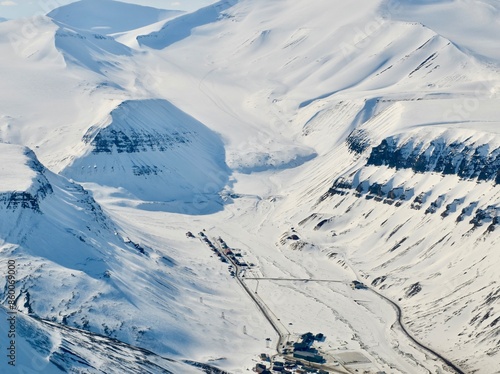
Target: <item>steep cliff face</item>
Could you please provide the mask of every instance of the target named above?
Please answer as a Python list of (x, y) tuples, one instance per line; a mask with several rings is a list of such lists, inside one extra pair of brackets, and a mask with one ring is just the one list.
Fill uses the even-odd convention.
[(191, 138), (196, 134), (191, 132), (185, 131), (182, 133), (177, 132), (167, 133), (167, 134), (154, 131), (151, 132), (132, 129), (126, 132), (108, 127), (100, 130), (93, 136), (93, 129), (86, 134), (83, 139), (87, 144), (91, 144), (94, 147), (92, 151), (94, 154), (105, 153), (109, 154), (116, 153), (138, 153), (152, 151), (164, 152), (186, 143), (191, 143)]
[(372, 149), (366, 165), (385, 166), (397, 169), (410, 169), (418, 173), (435, 172), (445, 175), (456, 175), (464, 179), (473, 179), (479, 181), (493, 181), (500, 185), (500, 147), (495, 147), (487, 143), (475, 143), (468, 140), (450, 142), (443, 138), (436, 138), (427, 143), (414, 138), (400, 142), (397, 137), (390, 137), (385, 139)]
[(30, 209), (40, 213), (40, 202), (53, 192), (53, 188), (44, 174), (46, 170), (39, 162), (33, 152), (26, 148), (0, 144), (0, 153), (4, 154), (5, 162), (0, 167), (0, 180), (2, 180), (2, 184), (0, 188), (0, 209), (3, 209), (15, 211), (19, 209)]
[[(225, 150), (222, 142), (215, 133), (165, 100), (125, 101), (100, 123), (90, 128), (82, 138), (82, 153), (62, 173), (78, 181), (91, 182), (124, 189), (129, 193), (143, 200), (164, 202), (175, 199), (186, 202), (186, 209), (196, 209), (193, 205), (209, 196), (217, 200), (217, 193), (228, 183), (229, 171), (225, 163)], [(205, 208), (202, 204), (198, 204), (200, 214)]]
[[(339, 176), (320, 200), (336, 195), (343, 196), (351, 194), (356, 197), (399, 207), (405, 203), (413, 210), (423, 210), (425, 214), (434, 214), (439, 212), (443, 219), (457, 211), (456, 222), (466, 221), (474, 227), (479, 227), (488, 222), (488, 230), (493, 231), (497, 225), (500, 208), (495, 200), (482, 199), (465, 204), (466, 196), (451, 199), (448, 193), (437, 195), (434, 191), (439, 189), (439, 185), (431, 184), (427, 187), (420, 181), (431, 175), (434, 180), (446, 184), (458, 177), (457, 186), (463, 181), (480, 183), (485, 182), (488, 190), (496, 191), (500, 175), (500, 148), (496, 145), (497, 140), (493, 134), (477, 134), (464, 140), (450, 139), (449, 134), (431, 139), (425, 132), (418, 135), (394, 136), (383, 139), (379, 145), (369, 148), (370, 140), (363, 131), (355, 131), (347, 138), (346, 145), (350, 151), (360, 155), (366, 151), (366, 163), (348, 176)], [(484, 138), (489, 138), (489, 142), (484, 142)]]
[[(81, 186), (53, 173), (40, 164), (33, 152), (23, 147), (0, 143), (0, 178), (2, 182), (0, 194), (0, 257), (2, 261), (13, 260), (16, 264), (15, 305), (19, 311), (58, 323), (88, 330), (122, 339), (134, 345), (143, 339), (151, 339), (143, 327), (152, 325), (139, 313), (129, 314), (131, 298), (139, 297), (141, 293), (133, 284), (138, 281), (127, 278), (120, 281), (123, 270), (133, 265), (142, 268), (140, 277), (162, 279), (158, 291), (165, 306), (178, 292), (167, 273), (176, 265), (175, 260), (164, 255), (160, 256), (151, 248), (131, 240), (107, 217), (88, 191), (84, 190)], [(177, 352), (176, 343), (160, 343), (162, 352)], [(4, 283), (0, 286), (0, 298), (6, 303), (7, 289)], [(189, 339), (183, 332), (175, 331), (176, 335)], [(175, 324), (169, 324), (173, 328), (168, 335), (174, 334)], [(119, 321), (129, 320), (127, 327)], [(162, 262), (158, 264), (155, 258), (162, 258)], [(55, 361), (68, 359), (53, 357)], [(158, 306), (151, 305), (150, 309), (155, 310)]]

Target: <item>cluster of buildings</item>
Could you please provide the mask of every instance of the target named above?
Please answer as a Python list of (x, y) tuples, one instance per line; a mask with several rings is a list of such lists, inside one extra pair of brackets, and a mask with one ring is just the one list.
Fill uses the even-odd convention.
[[(247, 264), (244, 259), (240, 251), (235, 249), (231, 249), (223, 239), (219, 237), (217, 240), (220, 248), (217, 247), (206, 235), (202, 230), (198, 235), (203, 242), (219, 257), (220, 261), (226, 263), (229, 261), (236, 266), (243, 268), (246, 268), (250, 266), (255, 266), (252, 264)], [(229, 271), (231, 276), (235, 276), (235, 269), (231, 266), (229, 266)], [(196, 238), (191, 232), (187, 232), (186, 235), (187, 238)]]
[(293, 356), (294, 360), (285, 360), (284, 362), (280, 360), (271, 360), (268, 355), (264, 353), (260, 355), (261, 362), (256, 365), (254, 371), (260, 374), (304, 374), (308, 373), (323, 374), (328, 374), (327, 371), (311, 367), (313, 363), (316, 364), (324, 364), (326, 361), (324, 357), (312, 346), (316, 342), (323, 342), (326, 338), (323, 333), (314, 334), (309, 332), (302, 335), (301, 336), (299, 341), (294, 343), (290, 341), (286, 343), (290, 348), (283, 351), (283, 352), (288, 359), (292, 353), (292, 346), (293, 348)]
[(328, 374), (328, 372), (320, 369), (316, 369), (302, 364), (302, 362), (298, 361), (290, 361), (286, 360), (285, 362), (281, 361), (274, 361), (268, 365), (269, 364), (264, 363), (260, 363), (256, 364), (254, 371), (260, 374), (307, 374), (311, 373), (318, 374)]
[[(227, 263), (227, 260), (222, 254), (216, 247), (208, 238), (205, 234), (204, 232), (199, 232), (199, 234), (198, 234), (201, 239), (219, 258), (221, 262), (223, 262)], [(189, 239), (190, 235), (189, 237), (190, 232), (189, 232), (185, 234)]]
[(319, 353), (317, 349), (312, 347), (315, 341), (324, 341), (325, 337), (322, 333), (314, 334), (310, 332), (301, 335), (301, 341), (294, 343), (293, 348), (293, 357), (299, 359), (305, 360), (309, 362), (320, 363), (326, 362), (323, 356)]
[(224, 254), (233, 263), (237, 266), (242, 267), (244, 268), (249, 266), (244, 260), (242, 254), (237, 250), (231, 249), (223, 239), (219, 237), (218, 240)]
[(255, 371), (260, 374), (277, 374), (275, 373), (284, 374), (294, 374), (302, 372), (297, 363), (292, 361), (273, 361), (269, 367), (264, 363), (258, 363), (255, 368)]

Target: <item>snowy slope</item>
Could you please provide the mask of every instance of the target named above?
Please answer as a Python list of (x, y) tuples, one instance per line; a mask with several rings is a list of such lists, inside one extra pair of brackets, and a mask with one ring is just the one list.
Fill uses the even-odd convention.
[[(15, 304), (19, 312), (111, 337), (132, 345), (151, 349), (161, 355), (194, 360), (206, 361), (213, 350), (221, 352), (239, 348), (239, 344), (223, 348), (228, 343), (213, 333), (225, 330), (227, 321), (220, 319), (221, 312), (244, 318), (249, 302), (241, 302), (236, 286), (223, 289), (216, 285), (205, 285), (202, 278), (213, 271), (204, 264), (201, 268), (192, 267), (192, 254), (181, 255), (172, 249), (162, 248), (154, 238), (130, 239), (128, 235), (132, 235), (111, 221), (87, 191), (80, 186), (52, 173), (39, 163), (33, 152), (19, 146), (1, 144), (1, 178), (6, 182), (0, 194), (0, 255), (4, 264), (9, 259), (16, 260)], [(210, 321), (200, 321), (197, 312), (205, 314)], [(208, 310), (206, 304), (199, 302), (200, 298), (215, 306)], [(5, 291), (1, 298), (5, 304), (8, 296)], [(200, 244), (200, 253), (208, 255)], [(202, 339), (204, 332), (210, 336)]]
[[(416, 21), (426, 25), (445, 37), (450, 39), (460, 48), (468, 51), (478, 58), (490, 64), (498, 65), (500, 57), (500, 50), (495, 42), (495, 36), (500, 30), (500, 23), (498, 17), (498, 3), (493, 0), (488, 0), (477, 2), (467, 0), (457, 1), (408, 1), (383, 4), (382, 13), (390, 13), (394, 19)], [(455, 22), (442, 22), (443, 17), (461, 21), (461, 27), (455, 27)]]
[(141, 35), (137, 37), (138, 43), (155, 49), (162, 49), (191, 35), (192, 31), (201, 26), (209, 24), (216, 21), (222, 16), (224, 11), (237, 3), (237, 0), (222, 0), (213, 4), (196, 11), (176, 18), (168, 22), (158, 31), (156, 31), (147, 35)]
[(183, 13), (178, 11), (169, 11), (111, 0), (85, 0), (72, 3), (54, 10), (47, 15), (53, 22), (59, 26), (55, 36), (55, 46), (62, 54), (67, 62), (82, 66), (101, 74), (107, 69), (111, 69), (115, 66), (120, 64), (120, 56), (131, 56), (132, 50), (114, 39), (126, 32), (147, 27), (177, 16)]
[[(232, 117), (225, 126), (222, 119), (216, 126), (228, 139), (228, 164), (236, 169), (238, 156), (261, 147), (269, 149), (284, 134), (296, 144), (313, 148), (318, 156), (296, 171), (250, 178), (237, 175), (234, 189), (244, 201), (255, 193), (258, 200), (278, 195), (285, 198), (273, 204), (278, 213), (261, 213), (262, 208), (247, 208), (246, 214), (259, 216), (259, 225), (248, 224), (254, 234), (264, 235), (263, 226), (279, 222), (284, 231), (313, 215), (305, 226), (307, 240), (299, 246), (292, 240), (285, 247), (323, 249), (325, 255), (352, 257), (353, 267), (373, 279), (386, 276), (386, 294), (403, 305), (407, 323), (419, 337), (441, 351), (446, 351), (468, 371), (492, 372), (497, 366), (498, 306), (494, 295), (497, 278), (491, 265), (499, 262), (494, 250), (498, 243), (498, 115), (499, 72), (477, 60), (476, 55), (461, 47), (462, 36), (445, 33), (443, 27), (433, 28), (416, 17), (400, 21), (395, 13), (387, 14), (387, 3), (373, 3), (373, 7), (351, 3), (317, 2), (314, 7), (298, 2), (271, 3), (242, 1), (226, 11), (216, 22), (197, 28), (190, 38), (163, 49), (165, 58), (181, 63), (184, 69), (199, 75), (200, 102), (207, 95), (221, 110), (220, 118)], [(235, 119), (243, 130), (258, 122), (256, 143), (237, 136), (230, 128)], [(203, 118), (212, 116), (186, 101), (181, 105)], [(192, 48), (205, 57), (204, 63), (189, 58)], [(419, 5), (428, 15), (440, 2)], [(496, 33), (484, 24), (480, 30), (486, 39)], [(422, 285), (423, 292), (413, 297), (405, 297), (409, 290), (418, 288)], [(320, 14), (331, 14), (334, 7), (338, 23)], [(486, 13), (492, 18), (498, 10), (492, 5)], [(282, 233), (268, 234), (279, 244)], [(231, 209), (238, 219), (246, 222), (245, 218)], [(162, 94), (174, 96), (166, 87)], [(478, 246), (476, 257), (469, 250)]]
[[(13, 44), (6, 35), (22, 35), (23, 21), (1, 23), (0, 32), (0, 73), (4, 94), (0, 103), (0, 141), (31, 147), (50, 170), (71, 178), (71, 182), (41, 167), (26, 149), (2, 144), (3, 165), (21, 165), (15, 168), (1, 167), (3, 257), (19, 254), (22, 311), (110, 336), (159, 354), (216, 363), (237, 373), (250, 369), (260, 351), (273, 352), (264, 339), (276, 340), (276, 334), (219, 260), (198, 240), (186, 240), (184, 232), (204, 229), (212, 239), (221, 235), (257, 266), (248, 271), (246, 282), (268, 305), (281, 329), (292, 337), (311, 330), (324, 331), (329, 338), (320, 348), (340, 362), (346, 351), (364, 354), (369, 363), (349, 369), (398, 373), (443, 372), (447, 365), (414, 344), (398, 327), (395, 309), (374, 292), (360, 293), (348, 285), (355, 278), (396, 303), (403, 312), (402, 322), (413, 336), (469, 373), (498, 373), (499, 294), (498, 289), (499, 158), (500, 152), (498, 95), (500, 84), (496, 43), (499, 8), (495, 1), (354, 1), (256, 0), (222, 1), (194, 12), (159, 21), (152, 9), (132, 8), (140, 16), (113, 18), (110, 13), (129, 14), (131, 9), (117, 2), (80, 1), (36, 21), (40, 32)], [(466, 20), (463, 28), (444, 14)], [(64, 287), (53, 289), (54, 279), (64, 279)], [(311, 277), (335, 282), (304, 282)], [(77, 183), (92, 191), (98, 204)], [(95, 14), (87, 21), (75, 14)]]
[[(313, 213), (300, 221), (300, 235), (306, 242), (323, 243), (325, 254), (336, 260), (347, 258), (349, 263), (365, 281), (380, 289), (403, 306), (407, 325), (420, 336), (426, 338), (435, 348), (446, 346), (465, 371), (493, 372), (497, 366), (497, 326), (498, 306), (495, 302), (496, 263), (500, 260), (497, 255), (499, 202), (498, 177), (499, 148), (498, 134), (467, 129), (450, 129), (443, 126), (410, 126), (412, 130), (379, 140), (369, 137), (378, 128), (397, 118), (402, 121), (409, 120), (406, 116), (388, 116), (383, 113), (349, 135), (345, 143), (328, 158), (336, 160), (331, 176), (335, 178), (316, 201), (311, 203)], [(472, 359), (486, 350), (487, 354), (477, 363)], [(319, 169), (311, 166), (310, 175), (321, 175)], [(415, 119), (419, 116), (414, 113), (410, 117)]]
[(202, 124), (187, 115), (165, 100), (148, 100), (146, 101), (127, 101), (122, 103), (99, 123), (91, 127), (83, 137), (80, 154), (63, 170), (63, 174), (81, 182), (92, 182), (105, 186), (110, 186), (124, 189), (141, 200), (152, 201), (175, 201), (177, 205), (183, 201), (192, 204), (202, 204), (202, 200), (212, 200), (209, 209), (218, 209), (214, 205), (218, 192), (228, 183), (229, 171), (225, 163), (225, 153), (223, 144), (219, 137)]
[[(135, 372), (146, 373), (198, 373), (203, 372), (187, 365), (155, 355), (151, 352), (130, 346), (115, 340), (59, 325), (45, 321), (41, 321), (18, 313), (16, 316), (17, 320), (16, 353), (16, 367), (10, 366), (5, 359), (0, 364), (2, 372), (45, 373), (49, 374), (71, 372), (100, 373), (104, 372), (109, 373)], [(12, 316), (7, 314), (5, 308), (0, 308), (0, 314), (4, 320)], [(0, 331), (4, 337), (7, 333), (2, 324)]]
[(48, 16), (60, 24), (70, 27), (106, 35), (137, 29), (166, 19), (182, 13), (178, 11), (165, 10), (121, 2), (113, 0), (82, 0), (57, 8), (49, 13)]

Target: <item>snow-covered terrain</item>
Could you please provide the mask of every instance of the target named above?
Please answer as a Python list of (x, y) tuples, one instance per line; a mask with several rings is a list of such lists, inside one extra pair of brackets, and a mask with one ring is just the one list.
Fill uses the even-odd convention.
[[(327, 335), (317, 346), (333, 372), (427, 373), (431, 372), (500, 373), (500, 292), (498, 287), (500, 192), (500, 55), (497, 44), (500, 7), (494, 0), (385, 0), (365, 1), (315, 0), (223, 0), (191, 13), (171, 12), (112, 1), (81, 0), (34, 19), (0, 22), (0, 257), (6, 270), (8, 260), (16, 259), (16, 303), (18, 310), (18, 363), (26, 366), (31, 354), (53, 370), (85, 372), (85, 364), (105, 372), (197, 372), (183, 361), (192, 360), (238, 373), (254, 367), (260, 353), (276, 354), (276, 345), (310, 331)], [(234, 276), (211, 248), (220, 236), (250, 266)], [(369, 289), (352, 288), (353, 279), (365, 283)], [(6, 325), (1, 321), (2, 347), (6, 341)], [(9, 298), (1, 280), (4, 307)], [(2, 372), (14, 372), (3, 359)], [(32, 364), (26, 372), (39, 370)]]
[(57, 8), (47, 15), (62, 25), (79, 29), (107, 35), (120, 33), (133, 30), (159, 22), (183, 13), (179, 11), (165, 10), (110, 0), (82, 0)]
[[(2, 363), (1, 367), (3, 372), (40, 372), (49, 374), (69, 372), (76, 373), (119, 373), (126, 372), (149, 373), (202, 373), (203, 371), (187, 364), (158, 356), (149, 351), (129, 346), (116, 340), (45, 321), (41, 321), (19, 313), (17, 317), (16, 364), (15, 369)], [(2, 320), (7, 320), (11, 316), (1, 307), (0, 312)], [(5, 336), (7, 332), (2, 325), (0, 332)]]
[(225, 163), (225, 152), (223, 144), (218, 135), (165, 100), (139, 100), (123, 102), (104, 119), (90, 128), (82, 138), (81, 154), (74, 155), (75, 159), (61, 172), (67, 176), (82, 181), (118, 188), (123, 188), (142, 200), (153, 201), (173, 202), (173, 209), (184, 202), (191, 203), (196, 196), (200, 205), (203, 198), (206, 206), (217, 210), (218, 193), (228, 183), (229, 171)]

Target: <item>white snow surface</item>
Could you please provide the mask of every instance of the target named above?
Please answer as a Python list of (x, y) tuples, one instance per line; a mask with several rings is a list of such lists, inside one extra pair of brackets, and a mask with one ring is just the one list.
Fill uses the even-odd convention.
[(111, 0), (81, 0), (55, 9), (47, 15), (54, 20), (63, 25), (107, 35), (133, 30), (156, 23), (182, 13), (179, 11), (166, 10)]
[[(207, 363), (238, 374), (252, 369), (262, 352), (274, 354), (278, 335), (215, 254), (200, 239), (186, 239), (185, 232), (204, 232), (213, 243), (220, 236), (254, 266), (245, 272), (245, 283), (261, 297), (282, 333), (291, 340), (308, 331), (327, 335), (319, 347), (329, 362), (345, 360), (347, 351), (365, 356), (367, 363), (343, 365), (350, 371), (405, 373), (450, 372), (444, 363), (412, 342), (397, 325), (395, 309), (375, 291), (395, 302), (403, 312), (402, 322), (415, 338), (451, 361), (465, 373), (500, 373), (500, 292), (498, 287), (500, 190), (499, 186), (500, 56), (497, 45), (500, 5), (494, 0), (345, 1), (335, 0), (224, 0), (189, 14), (176, 14), (114, 1), (83, 0), (54, 11), (48, 16), (0, 23), (0, 265), (15, 257), (17, 264), (17, 305), (23, 325), (43, 335), (44, 344), (20, 332), (18, 361), (24, 363), (31, 352), (57, 372), (50, 355), (65, 358), (63, 347), (93, 340), (75, 327), (124, 342), (117, 355), (127, 358), (121, 372), (144, 369), (133, 357), (142, 347), (161, 357)], [(92, 359), (91, 348), (77, 353), (94, 368), (111, 366), (115, 356)], [(155, 362), (174, 372), (190, 372), (181, 365), (156, 357)], [(357, 278), (372, 290), (353, 290), (349, 284)], [(52, 320), (53, 328), (42, 324), (36, 318)], [(4, 365), (1, 372), (16, 372)]]
[(28, 166), (29, 158), (26, 154), (28, 150), (18, 146), (11, 146), (4, 144), (0, 144), (0, 152), (2, 155), (2, 163), (0, 166), (0, 178), (2, 182), (0, 193), (3, 193), (17, 191), (26, 191), (32, 186), (33, 180), (36, 175), (32, 168)]

